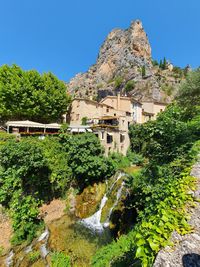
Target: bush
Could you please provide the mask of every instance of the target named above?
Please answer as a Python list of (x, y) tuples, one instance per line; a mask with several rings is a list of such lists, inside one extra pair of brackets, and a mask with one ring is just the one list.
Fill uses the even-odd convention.
[(128, 157), (126, 157), (119, 153), (111, 153), (108, 158), (109, 158), (109, 160), (113, 166), (114, 166), (116, 170), (123, 170), (125, 168), (130, 166), (130, 162)]
[(86, 133), (79, 135), (60, 135), (61, 141), (64, 148), (68, 155), (68, 164), (72, 170), (73, 175), (76, 179), (80, 187), (93, 183), (94, 181), (98, 181), (109, 177), (113, 174), (115, 170), (113, 165), (108, 160), (104, 155), (104, 151), (102, 147), (98, 138), (92, 133)]
[(38, 251), (33, 251), (29, 253), (28, 256), (30, 263), (33, 263), (37, 261), (40, 257), (40, 252)]
[(114, 81), (115, 85), (115, 88), (119, 88), (122, 84), (123, 82), (123, 78), (121, 76), (117, 76)]
[(64, 253), (60, 252), (54, 252), (53, 254), (52, 252), (51, 259), (51, 266), (54, 267), (69, 267), (71, 266), (70, 261), (70, 257), (65, 255)]
[(125, 86), (125, 92), (128, 93), (134, 89), (135, 87), (135, 81), (131, 80), (127, 82)]
[(144, 162), (144, 158), (141, 154), (133, 152), (131, 152), (130, 148), (127, 153), (127, 156), (129, 160), (131, 163), (131, 164), (142, 165)]
[(12, 239), (12, 243), (15, 245), (20, 243), (25, 240), (32, 241), (32, 239), (36, 236), (36, 232), (38, 228), (39, 222), (38, 218), (39, 212), (38, 205), (39, 207), (39, 202), (38, 202), (31, 196), (23, 196), (22, 192), (19, 190), (14, 193), (10, 206), (12, 222), (12, 226), (14, 231), (14, 235)]

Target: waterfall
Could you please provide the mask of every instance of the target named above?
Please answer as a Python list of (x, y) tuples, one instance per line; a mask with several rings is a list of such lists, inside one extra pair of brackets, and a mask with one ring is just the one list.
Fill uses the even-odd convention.
[(8, 267), (13, 266), (13, 262), (14, 252), (15, 251), (11, 250), (7, 257), (5, 261), (6, 267)]
[(105, 223), (101, 223), (101, 217), (102, 211), (108, 199), (108, 196), (112, 191), (114, 187), (117, 183), (120, 178), (125, 175), (121, 171), (116, 177), (115, 181), (113, 183), (110, 188), (104, 195), (101, 201), (100, 205), (99, 210), (89, 217), (81, 220), (81, 224), (82, 222), (84, 225), (92, 230), (99, 232), (101, 232), (105, 229), (104, 228), (109, 226), (109, 220), (113, 210), (116, 207), (121, 196), (122, 191), (124, 184), (124, 182), (123, 181), (117, 192), (116, 199), (116, 200), (110, 210)]
[(107, 194), (105, 194), (102, 199), (101, 202), (99, 210), (91, 216), (87, 218), (82, 220), (82, 223), (87, 226), (87, 227), (97, 231), (100, 232), (104, 231), (103, 230), (103, 225), (101, 223), (101, 216), (102, 210), (106, 203), (108, 199), (106, 195)]
[(104, 225), (104, 227), (108, 227), (109, 225), (110, 218), (112, 214), (113, 209), (116, 207), (120, 199), (122, 192), (122, 190), (124, 186), (124, 182), (123, 181), (120, 187), (117, 192), (116, 200), (113, 205), (110, 209), (110, 210), (108, 214), (106, 222), (102, 225)]

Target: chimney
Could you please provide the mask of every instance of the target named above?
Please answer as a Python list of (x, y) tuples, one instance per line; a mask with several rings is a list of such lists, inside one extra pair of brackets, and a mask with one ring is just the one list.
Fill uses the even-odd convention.
[(117, 96), (117, 110), (120, 110), (120, 93), (118, 93)]

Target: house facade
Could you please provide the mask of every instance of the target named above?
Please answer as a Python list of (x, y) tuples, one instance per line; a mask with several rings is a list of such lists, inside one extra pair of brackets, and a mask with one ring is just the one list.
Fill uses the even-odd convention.
[(143, 119), (142, 123), (146, 122), (147, 121), (148, 121), (147, 117), (149, 117), (150, 120), (154, 120), (156, 119), (158, 114), (163, 111), (164, 111), (167, 105), (166, 103), (151, 101), (143, 101), (142, 104)]
[(134, 123), (142, 123), (142, 103), (133, 98), (121, 96), (119, 94), (116, 96), (108, 96), (101, 101), (101, 103), (103, 103), (113, 107), (116, 109), (130, 113), (131, 113), (132, 118)]
[(75, 128), (79, 129), (79, 125), (87, 124), (94, 133), (99, 138), (101, 143), (105, 149), (105, 154), (108, 154), (110, 152), (117, 152), (121, 153), (125, 155), (127, 151), (130, 144), (128, 133), (128, 128), (132, 120), (131, 112), (120, 110), (114, 107), (104, 103), (99, 103), (95, 101), (87, 99), (75, 98), (72, 102), (70, 116), (70, 124), (69, 129), (74, 129), (69, 131), (73, 132)]

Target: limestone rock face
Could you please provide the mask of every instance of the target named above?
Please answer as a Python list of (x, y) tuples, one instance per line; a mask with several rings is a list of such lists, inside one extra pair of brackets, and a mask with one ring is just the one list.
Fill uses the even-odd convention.
[[(79, 73), (69, 82), (68, 87), (71, 94), (81, 97), (91, 97), (100, 99), (108, 95), (114, 95), (118, 92), (127, 93), (140, 100), (144, 99), (161, 101), (166, 96), (161, 92), (158, 80), (154, 74), (154, 68), (152, 64), (151, 49), (147, 35), (144, 30), (141, 21), (137, 20), (132, 22), (129, 28), (124, 30), (120, 29), (115, 29), (109, 33), (106, 39), (100, 49), (96, 64), (90, 67), (86, 73)], [(131, 81), (134, 83), (133, 89), (129, 87), (128, 93), (127, 91), (127, 83)]]

